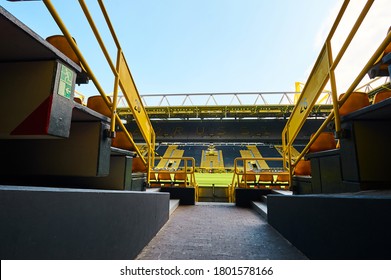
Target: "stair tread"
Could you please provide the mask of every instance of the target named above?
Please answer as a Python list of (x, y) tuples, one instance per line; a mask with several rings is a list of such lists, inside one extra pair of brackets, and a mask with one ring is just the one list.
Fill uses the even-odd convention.
[(266, 219), (267, 219), (267, 212), (268, 212), (267, 208), (267, 204), (264, 202), (256, 201), (252, 201), (251, 204), (252, 204), (252, 208), (263, 217)]
[(135, 157), (136, 156), (136, 152), (131, 151), (118, 148), (114, 147), (111, 147), (111, 155), (123, 155)]
[(170, 215), (174, 212), (179, 205), (180, 201), (179, 199), (170, 199), (169, 204), (170, 202)]
[(85, 106), (75, 102), (74, 105), (74, 109), (72, 115), (72, 121), (101, 121), (109, 123), (111, 119), (107, 117)]

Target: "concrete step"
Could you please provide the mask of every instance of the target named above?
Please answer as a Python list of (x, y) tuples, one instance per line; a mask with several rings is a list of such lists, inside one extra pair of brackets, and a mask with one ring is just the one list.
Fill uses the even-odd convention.
[(263, 202), (257, 201), (252, 201), (251, 204), (252, 209), (253, 209), (264, 218), (267, 220), (267, 203), (262, 201)]
[(146, 188), (146, 191), (149, 192), (160, 192), (160, 188)]
[[(251, 207), (258, 213), (267, 220), (268, 210), (267, 203), (268, 199), (268, 196), (269, 195), (265, 194), (261, 196), (261, 200), (259, 201), (252, 201), (251, 203)], [(288, 195), (292, 195), (292, 193), (291, 191), (279, 190), (273, 190), (273, 193), (278, 194)]]
[(169, 210), (170, 208), (169, 214), (171, 215), (176, 209), (179, 205), (180, 200), (178, 199), (170, 199), (169, 204), (170, 202), (170, 205)]

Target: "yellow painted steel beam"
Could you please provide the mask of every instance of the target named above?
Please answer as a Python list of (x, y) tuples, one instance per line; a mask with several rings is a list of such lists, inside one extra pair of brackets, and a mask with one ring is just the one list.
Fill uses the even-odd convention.
[[(184, 161), (184, 170), (149, 170), (149, 172), (154, 172), (158, 174), (160, 173), (177, 174), (185, 174), (185, 185), (186, 187), (186, 182), (189, 182), (189, 185), (195, 189), (195, 201), (199, 202), (198, 201), (198, 185), (196, 181), (195, 174), (195, 159), (192, 157), (160, 157), (157, 159), (164, 160), (170, 160), (172, 159), (177, 160)], [(186, 179), (188, 174), (190, 176), (190, 180)], [(188, 164), (189, 160), (190, 162), (190, 167)], [(148, 179), (148, 183), (150, 182)]]
[(87, 72), (89, 77), (93, 82), (98, 91), (102, 96), (104, 101), (110, 109), (112, 105), (105, 93), (105, 92), (99, 83), (98, 80), (93, 73), (92, 69), (89, 66), (86, 60), (82, 54), (78, 47), (74, 41), (70, 33), (63, 22), (50, 0), (43, 0), (44, 3), (50, 13), (60, 29), (66, 38), (71, 47), (78, 57), (80, 59), (82, 66), (86, 71)]
[[(350, 44), (353, 39), (353, 38), (361, 25), (364, 19), (368, 13), (374, 1), (375, 0), (368, 0), (358, 17), (354, 25), (348, 35), (345, 41), (337, 55), (330, 69), (335, 70), (341, 59), (345, 53)], [(327, 41), (325, 42), (330, 42), (331, 40), (331, 36)], [(342, 8), (345, 8), (345, 3), (344, 3), (344, 7)], [(349, 2), (350, 1), (346, 1), (344, 2)], [(339, 25), (339, 20), (338, 23)]]
[(97, 41), (107, 61), (111, 69), (114, 74), (117, 72), (116, 68), (107, 49), (95, 23), (84, 0), (80, 0), (78, 1), (82, 9), (87, 20), (88, 21)]
[(154, 151), (154, 143), (152, 143), (152, 140), (154, 132), (148, 116), (143, 105), (137, 89), (124, 56), (120, 51), (118, 63), (119, 72), (119, 84), (122, 91), (131, 109), (132, 109), (133, 115), (147, 144), (151, 146)]
[(302, 92), (287, 124), (288, 135), (287, 140), (288, 144), (292, 145), (304, 123), (320, 94), (323, 90), (329, 79), (329, 72), (330, 66), (328, 58), (328, 50), (325, 44), (320, 54), (310, 75), (306, 84)]
[[(391, 42), (391, 33), (389, 33), (366, 64), (360, 72), (355, 80), (346, 92), (346, 94), (351, 94), (360, 82), (377, 60), (379, 56), (381, 56), (384, 50)], [(320, 134), (322, 130), (326, 128), (329, 122), (333, 120), (335, 113), (333, 109), (329, 115), (318, 130), (315, 135), (316, 137)], [(297, 159), (293, 165), (295, 165), (307, 152), (309, 148), (316, 139), (314, 136), (309, 142)], [(339, 106), (342, 106), (345, 101), (349, 98), (344, 96), (339, 102)]]
[[(359, 15), (353, 27), (349, 33), (341, 49), (334, 60), (333, 59), (331, 44), (331, 40), (350, 2), (346, 0), (343, 4), (334, 23), (306, 84), (290, 119), (282, 132), (283, 146), (283, 152), (284, 160), (291, 170), (304, 155), (308, 150), (311, 145), (330, 121), (334, 118), (335, 122), (336, 133), (339, 138), (340, 130), (340, 124), (339, 109), (370, 68), (375, 62), (387, 45), (385, 41), (379, 48), (363, 70), (346, 93), (341, 101), (337, 101), (336, 79), (334, 71), (344, 54), (372, 5), (375, 0), (368, 0)], [(290, 147), (293, 143), (305, 121), (308, 116), (306, 112), (307, 106), (312, 109), (314, 105), (314, 101), (323, 89), (328, 80), (330, 80), (332, 89), (333, 110), (298, 157), (292, 165)]]
[[(251, 171), (247, 171), (247, 162), (257, 160), (280, 161), (284, 162), (284, 158), (270, 157), (241, 157), (239, 158), (235, 158), (234, 163), (234, 172), (232, 182), (230, 186), (231, 188), (235, 189), (235, 186), (239, 185), (239, 176), (241, 175), (243, 176), (242, 180), (243, 180), (244, 185), (247, 185), (247, 177), (243, 175), (253, 174), (256, 175), (264, 174), (277, 175), (286, 174), (284, 175), (289, 175), (288, 182), (288, 186), (289, 190), (291, 188), (292, 174), (290, 170), (284, 167), (283, 166), (283, 171), (277, 172), (273, 170), (273, 168), (270, 169), (265, 171), (265, 170), (256, 171), (252, 170)], [(243, 171), (240, 171), (238, 167), (238, 162), (243, 162)]]
[[(116, 121), (122, 129), (130, 142), (134, 145), (137, 153), (145, 164), (150, 168), (154, 158), (155, 136), (152, 126), (146, 113), (135, 85), (128, 66), (127, 65), (118, 40), (102, 0), (98, 0), (99, 5), (109, 28), (114, 41), (118, 49), (116, 66), (115, 67), (96, 26), (84, 0), (79, 0), (80, 5), (100, 46), (105, 57), (115, 77), (113, 95), (113, 103), (110, 102), (105, 92), (102, 88), (99, 83), (81, 52), (78, 48), (69, 32), (65, 26), (50, 0), (43, 0), (46, 6), (54, 19), (78, 57), (86, 71), (98, 90), (106, 104), (112, 112), (110, 130), (114, 133)], [(121, 121), (117, 113), (118, 93), (120, 87), (131, 109), (142, 134), (148, 146), (148, 163), (134, 143), (132, 138)]]
[(98, 3), (101, 9), (103, 15), (107, 23), (108, 27), (110, 31), (114, 41), (118, 49), (121, 49), (121, 47), (118, 39), (116, 35), (115, 31), (108, 14), (104, 4), (103, 1), (104, 0), (98, 0)]
[[(117, 105), (118, 93), (118, 86), (119, 82), (118, 73), (118, 65), (116, 68), (107, 49), (95, 23), (84, 0), (79, 0), (79, 3), (90, 26), (100, 47), (115, 77), (113, 93), (111, 124), (110, 129), (112, 134), (114, 134), (115, 130), (116, 117), (115, 117)], [(108, 19), (106, 17), (106, 22)], [(119, 45), (116, 46), (119, 48)], [(114, 34), (116, 33), (112, 33), (112, 35)]]

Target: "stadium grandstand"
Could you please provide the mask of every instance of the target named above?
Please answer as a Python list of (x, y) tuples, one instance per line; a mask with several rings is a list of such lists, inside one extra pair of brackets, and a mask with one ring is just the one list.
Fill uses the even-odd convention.
[[(84, 0), (79, 3), (113, 74), (114, 91), (109, 93), (102, 88), (91, 67), (50, 1), (44, 0), (45, 5), (63, 34), (43, 39), (0, 5), (0, 35), (9, 38), (0, 45), (0, 84), (4, 90), (0, 97), (0, 157), (4, 163), (0, 171), (0, 223), (3, 227), (0, 237), (0, 258), (8, 259), (134, 259), (162, 228), (178, 205), (200, 205), (211, 202), (240, 207), (253, 208), (288, 241), (310, 259), (391, 259), (391, 242), (386, 233), (390, 232), (389, 214), (391, 210), (391, 178), (389, 174), (391, 105), (390, 73), (391, 69), (391, 31), (387, 34), (363, 68), (357, 70), (357, 77), (343, 94), (336, 91), (337, 67), (374, 1), (367, 1), (338, 52), (332, 48), (331, 41), (350, 2), (345, 0), (305, 84), (296, 83), (296, 92), (241, 92), (162, 94), (139, 94), (104, 4), (100, 0), (100, 9), (116, 49), (115, 60), (110, 56)], [(75, 91), (76, 84), (84, 84), (92, 81), (99, 94), (85, 98)], [(16, 107), (12, 106), (15, 91), (24, 102)], [(367, 75), (372, 80), (368, 83), (362, 81)]]

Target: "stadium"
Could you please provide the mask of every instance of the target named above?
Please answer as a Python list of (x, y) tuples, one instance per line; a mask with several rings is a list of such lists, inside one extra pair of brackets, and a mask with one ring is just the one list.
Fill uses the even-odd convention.
[[(391, 243), (386, 234), (391, 228), (388, 215), (391, 208), (391, 178), (388, 173), (390, 108), (391, 31), (386, 35), (362, 69), (353, 69), (357, 76), (344, 94), (337, 92), (335, 71), (374, 2), (368, 0), (360, 11), (341, 48), (337, 51), (331, 48), (331, 41), (349, 4), (346, 0), (339, 11), (306, 83), (295, 82), (295, 92), (242, 92), (155, 94), (139, 94), (120, 44), (102, 0), (98, 3), (117, 50), (114, 60), (109, 54), (86, 4), (80, 1), (85, 16), (113, 74), (114, 92), (106, 92), (67, 28), (51, 1), (43, 0), (45, 5), (63, 34), (42, 38), (8, 11), (0, 7), (0, 33), (8, 39), (0, 45), (1, 76), (0, 154), (3, 162), (0, 174), (0, 222), (3, 228), (0, 238), (0, 259), (135, 259), (175, 214), (176, 209), (201, 205), (229, 205), (254, 211), (307, 259), (391, 259)], [(87, 97), (75, 90), (76, 85), (92, 83), (100, 94)], [(20, 98), (18, 106), (14, 107), (14, 92)]]

